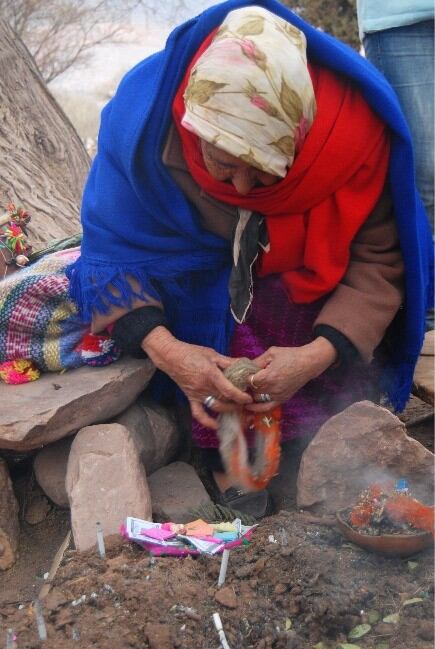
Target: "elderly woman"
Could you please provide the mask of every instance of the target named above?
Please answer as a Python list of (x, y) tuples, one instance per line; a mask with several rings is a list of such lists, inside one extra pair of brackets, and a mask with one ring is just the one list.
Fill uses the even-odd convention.
[[(402, 407), (408, 398), (414, 364), (422, 342), (428, 280), (429, 235), (423, 208), (415, 191), (409, 135), (391, 88), (362, 58), (324, 33), (318, 32), (274, 0), (229, 0), (180, 27), (169, 38), (165, 50), (143, 61), (124, 78), (115, 97), (103, 111), (98, 152), (85, 189), (82, 214), (84, 233), (81, 257), (68, 269), (71, 295), (96, 333), (111, 324), (115, 340), (127, 353), (147, 355), (187, 398), (194, 419), (193, 440), (204, 452), (204, 462), (212, 469), (224, 502), (260, 516), (266, 511), (267, 493), (251, 497), (234, 491), (217, 458), (216, 413), (241, 408), (252, 412), (282, 405), (282, 440), (313, 434), (329, 416), (358, 399), (385, 392), (396, 407)], [(233, 386), (221, 372), (240, 356), (252, 358), (258, 367), (248, 394)], [(170, 396), (169, 385), (161, 382), (156, 388), (162, 398)], [(268, 403), (255, 404), (256, 397)]]

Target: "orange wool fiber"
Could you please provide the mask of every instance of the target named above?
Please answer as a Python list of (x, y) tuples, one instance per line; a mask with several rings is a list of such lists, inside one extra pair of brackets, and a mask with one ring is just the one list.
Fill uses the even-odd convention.
[(241, 461), (241, 457), (240, 438), (236, 439), (230, 457), (229, 473), (234, 476), (239, 484), (248, 491), (258, 491), (264, 489), (278, 470), (281, 453), (280, 439), (281, 435), (281, 429), (280, 425), (281, 417), (281, 409), (279, 406), (267, 413), (261, 413), (254, 415), (251, 423), (256, 432), (257, 436), (264, 436), (264, 467), (262, 471), (259, 475), (254, 475), (251, 467)]
[(353, 527), (365, 527), (370, 524), (371, 519), (374, 511), (374, 504), (366, 502), (368, 503), (357, 504), (359, 505), (355, 506), (350, 515), (350, 521)]
[(407, 495), (399, 494), (388, 499), (385, 505), (385, 510), (391, 520), (397, 523), (406, 523), (410, 524), (416, 529), (428, 532), (435, 536), (435, 511), (434, 507), (430, 507)]

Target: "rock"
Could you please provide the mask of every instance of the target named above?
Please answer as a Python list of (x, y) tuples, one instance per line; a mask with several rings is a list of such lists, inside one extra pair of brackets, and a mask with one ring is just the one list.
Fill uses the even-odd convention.
[(353, 503), (364, 488), (375, 481), (402, 477), (408, 479), (413, 495), (429, 503), (432, 499), (434, 474), (433, 454), (417, 441), (408, 436), (404, 425), (398, 418), (386, 409), (367, 401), (363, 401), (353, 405), (327, 421), (320, 429), (303, 454), (297, 482), (297, 505), (302, 508), (315, 506), (324, 511), (332, 513)]
[(434, 624), (432, 620), (416, 620), (417, 628), (417, 634), (422, 640), (429, 641), (433, 641), (434, 637)]
[(147, 623), (144, 630), (145, 635), (150, 649), (172, 649), (174, 645), (171, 638), (170, 628), (167, 624), (159, 623)]
[(25, 521), (31, 525), (35, 525), (43, 521), (47, 516), (51, 509), (51, 506), (46, 497), (41, 494), (33, 497), (27, 506), (25, 512)]
[(431, 330), (426, 332), (424, 339), (423, 345), (420, 354), (422, 356), (435, 356), (435, 330)]
[(49, 592), (44, 601), (44, 607), (48, 610), (55, 610), (64, 604), (68, 601), (67, 597), (64, 594), (59, 588), (53, 587)]
[(211, 502), (209, 497), (201, 481), (192, 466), (183, 462), (174, 462), (152, 474), (148, 479), (152, 502), (153, 513), (156, 519), (181, 523), (188, 522), (192, 519), (190, 512)]
[(19, 450), (28, 450), (37, 448), (67, 436), (88, 425), (108, 420), (127, 408), (147, 385), (154, 372), (154, 367), (150, 361), (125, 358), (105, 367), (83, 367), (61, 374), (46, 373), (37, 381), (22, 385), (12, 386), (0, 383), (0, 400), (2, 404), (0, 415), (0, 448)]
[(418, 397), (427, 403), (434, 405), (434, 363), (435, 331), (433, 330), (426, 333), (422, 350), (415, 369), (413, 391)]
[(237, 608), (238, 602), (235, 594), (233, 589), (229, 586), (220, 589), (216, 591), (215, 596), (216, 601), (222, 605), (228, 608), (233, 609)]
[(72, 437), (68, 437), (47, 446), (37, 453), (33, 466), (36, 479), (38, 483), (44, 492), (58, 507), (69, 508), (69, 503), (65, 485), (66, 472), (68, 459), (73, 439)]
[(96, 544), (96, 522), (100, 521), (105, 536), (118, 533), (121, 525), (128, 516), (151, 520), (151, 501), (144, 468), (140, 461), (135, 442), (127, 429), (119, 424), (102, 424), (87, 427), (80, 430), (72, 445), (67, 466), (66, 487), (71, 509), (72, 530), (76, 548), (81, 552)]
[(11, 567), (15, 562), (19, 536), (18, 503), (15, 496), (9, 474), (6, 462), (0, 457), (0, 570), (5, 570)]
[(394, 634), (394, 625), (382, 622), (381, 622), (374, 627), (374, 633), (378, 636), (383, 636), (386, 638)]
[(148, 475), (169, 463), (174, 457), (180, 441), (180, 433), (172, 413), (162, 406), (156, 404), (146, 395), (141, 395), (135, 403), (115, 419), (116, 422), (126, 427), (132, 434), (137, 444), (143, 464)]

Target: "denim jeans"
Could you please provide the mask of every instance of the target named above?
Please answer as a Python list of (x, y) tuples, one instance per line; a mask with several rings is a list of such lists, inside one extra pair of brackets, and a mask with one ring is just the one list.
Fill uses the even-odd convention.
[[(434, 21), (424, 21), (410, 25), (389, 29), (365, 35), (363, 42), (367, 58), (381, 71), (393, 87), (399, 99), (401, 106), (409, 125), (414, 145), (417, 186), (422, 197), (432, 229), (434, 234)], [(434, 329), (434, 312), (432, 308), (427, 317), (427, 329)]]

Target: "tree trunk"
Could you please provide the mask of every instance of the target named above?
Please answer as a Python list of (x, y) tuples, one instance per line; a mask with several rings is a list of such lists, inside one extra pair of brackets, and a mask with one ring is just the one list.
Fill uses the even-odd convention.
[(28, 227), (29, 243), (36, 249), (40, 249), (51, 240), (63, 238), (80, 232), (79, 208), (82, 190), (89, 165), (89, 158), (74, 128), (47, 89), (27, 49), (6, 23), (0, 22), (0, 215), (6, 211), (7, 202), (11, 201), (25, 208), (33, 217)]
[(18, 545), (19, 530), (18, 511), (18, 504), (14, 494), (13, 489), (8, 470), (5, 460), (0, 458), (0, 570), (5, 570), (11, 567), (14, 563), (16, 559), (16, 553)]

